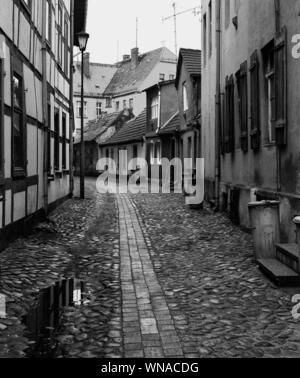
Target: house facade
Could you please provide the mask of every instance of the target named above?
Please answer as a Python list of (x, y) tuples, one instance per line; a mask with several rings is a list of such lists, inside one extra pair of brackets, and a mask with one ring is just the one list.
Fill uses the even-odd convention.
[(171, 160), (177, 156), (178, 156), (179, 115), (178, 108), (178, 99), (174, 79), (169, 81), (161, 82), (151, 87), (146, 90), (147, 102), (147, 125), (146, 129), (147, 151), (146, 156), (149, 169), (149, 176), (150, 178), (151, 166), (156, 165), (161, 166), (162, 157)]
[(187, 158), (191, 158), (194, 160), (201, 157), (201, 73), (201, 50), (185, 49), (180, 49), (177, 70), (175, 85), (177, 90), (180, 128), (180, 134), (178, 150), (181, 159)]
[[(100, 145), (108, 140), (122, 128), (126, 122), (134, 117), (131, 109), (123, 109), (125, 110), (109, 114), (101, 114), (97, 120), (91, 121), (86, 125), (84, 131), (85, 153), (85, 174), (92, 177), (98, 174), (96, 169), (98, 160), (102, 156)], [(81, 132), (77, 130), (74, 140), (74, 175), (80, 175), (80, 160), (81, 138)], [(107, 157), (112, 157), (110, 156), (104, 155)]]
[(3, 0), (1, 4), (0, 21), (0, 248), (4, 247), (9, 240), (24, 231), (36, 221), (42, 218), (72, 193), (72, 177), (70, 169), (71, 156), (72, 114), (72, 53), (75, 34), (86, 27), (87, 1), (17, 0), (19, 1)]
[[(109, 84), (117, 70), (117, 66), (115, 65), (92, 63), (90, 61), (90, 53), (84, 53), (84, 126), (86, 126), (90, 121), (97, 120), (102, 114), (107, 112), (106, 105), (106, 98), (104, 95), (107, 85)], [(73, 102), (74, 108), (75, 126), (75, 130), (80, 130), (81, 128), (81, 62), (76, 62), (74, 65), (75, 70), (74, 75), (74, 98)]]
[(202, 92), (206, 94), (202, 99), (202, 148), (205, 159), (206, 183), (206, 196), (217, 208), (228, 211), (234, 221), (247, 228), (250, 227), (248, 205), (252, 200), (275, 199), (280, 200), (281, 242), (294, 242), (295, 237), (292, 217), (300, 212), (300, 182), (299, 145), (300, 131), (299, 127), (300, 111), (298, 104), (300, 71), (299, 61), (292, 56), (293, 38), (299, 31), (299, 2), (295, 0), (290, 1), (272, 0), (216, 1), (202, 0), (203, 47)]
[[(90, 63), (90, 57), (89, 53), (84, 54), (84, 90), (85, 94), (84, 109), (84, 124), (86, 125), (91, 121), (95, 120), (102, 114), (108, 113), (109, 114), (119, 112), (125, 109), (131, 109), (133, 113), (137, 115), (142, 113), (146, 106), (146, 97), (143, 91), (146, 88), (158, 82), (175, 78), (177, 58), (171, 51), (166, 48), (161, 48), (140, 55), (138, 47), (131, 50), (131, 55), (124, 55), (122, 61), (111, 65), (106, 64)], [(75, 67), (74, 90), (74, 101), (75, 117), (76, 130), (81, 128), (80, 112), (81, 106), (80, 100), (81, 94), (81, 63), (76, 62)]]

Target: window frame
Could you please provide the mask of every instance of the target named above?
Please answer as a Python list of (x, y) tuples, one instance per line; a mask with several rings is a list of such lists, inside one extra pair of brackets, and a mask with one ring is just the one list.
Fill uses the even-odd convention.
[(164, 73), (160, 73), (159, 75), (159, 79), (160, 83), (161, 81), (165, 81), (165, 74)]
[[(59, 172), (60, 170), (60, 112), (59, 108), (56, 108), (55, 106), (54, 113), (54, 170), (55, 172)], [(58, 121), (58, 122), (55, 121), (59, 120)]]
[(46, 27), (46, 41), (51, 48), (52, 45), (52, 29), (53, 17), (52, 4), (52, 0), (46, 0), (46, 18), (47, 22)]
[(67, 169), (67, 117), (65, 112), (62, 112), (62, 169), (65, 170)]
[(57, 4), (57, 20), (56, 24), (57, 38), (57, 61), (61, 68), (62, 68), (63, 64), (63, 7), (59, 0)]
[(157, 96), (153, 96), (155, 97), (152, 97), (150, 105), (151, 112), (150, 113), (151, 121), (156, 120), (158, 119), (159, 105), (159, 97)]
[(183, 111), (184, 113), (188, 112), (189, 108), (189, 103), (187, 87), (187, 83), (185, 81), (182, 85), (182, 91), (183, 107)]
[[(27, 174), (27, 162), (26, 139), (26, 106), (24, 84), (24, 79), (22, 62), (18, 58), (13, 58), (12, 66), (11, 85), (11, 125), (12, 129), (11, 134), (11, 163), (12, 177), (15, 179), (21, 178), (25, 178)], [(15, 157), (14, 139), (15, 131), (14, 123), (15, 121), (15, 114), (18, 114), (20, 118), (20, 123), (21, 143), (22, 149), (21, 153), (22, 155), (20, 160), (23, 160), (23, 165), (19, 166), (15, 165), (16, 158)], [(21, 99), (22, 103), (20, 107), (15, 105), (14, 96), (14, 79), (16, 76), (19, 80), (21, 85), (20, 92), (21, 90)]]
[[(100, 101), (96, 101), (96, 118), (98, 119), (102, 114), (102, 102)], [(100, 113), (99, 111), (100, 109)]]

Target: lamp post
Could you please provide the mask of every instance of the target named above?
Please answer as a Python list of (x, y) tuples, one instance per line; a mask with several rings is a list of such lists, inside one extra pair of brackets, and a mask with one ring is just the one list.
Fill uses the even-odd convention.
[(84, 132), (84, 55), (89, 37), (89, 34), (85, 32), (81, 32), (77, 34), (79, 48), (81, 52), (81, 138), (80, 161), (80, 198), (83, 199), (85, 198), (85, 155)]

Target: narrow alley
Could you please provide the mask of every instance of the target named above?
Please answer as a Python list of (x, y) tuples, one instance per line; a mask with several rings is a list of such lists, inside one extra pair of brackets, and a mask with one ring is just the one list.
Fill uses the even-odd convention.
[[(292, 297), (298, 289), (282, 289), (275, 286), (262, 275), (255, 264), (251, 236), (244, 233), (224, 216), (214, 213), (209, 209), (195, 211), (186, 206), (182, 195), (101, 195), (96, 193), (94, 180), (88, 179), (87, 184), (88, 198), (83, 201), (71, 199), (52, 214), (50, 223), (37, 225), (34, 233), (11, 244), (0, 256), (1, 275), (0, 287), (7, 300), (7, 317), (0, 320), (0, 357), (7, 357), (124, 357), (169, 358), (180, 357), (300, 357), (300, 335), (299, 326), (292, 316)], [(80, 298), (65, 306), (64, 282), (76, 279), (80, 284)], [(52, 286), (57, 287), (47, 299), (51, 312), (41, 304), (39, 293)]]

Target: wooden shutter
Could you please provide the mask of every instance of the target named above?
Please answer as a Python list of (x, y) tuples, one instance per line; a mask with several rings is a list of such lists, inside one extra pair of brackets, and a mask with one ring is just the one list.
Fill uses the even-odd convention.
[(285, 146), (287, 142), (287, 32), (285, 27), (280, 32), (276, 33), (275, 40), (275, 96), (276, 116), (275, 131), (276, 141), (277, 145), (281, 146)]
[(229, 105), (230, 104), (229, 99), (229, 82), (228, 75), (225, 80), (225, 115), (224, 134), (224, 147), (225, 153), (228, 153), (229, 151), (229, 108), (230, 108)]
[(246, 153), (248, 150), (248, 101), (247, 66), (247, 62), (244, 62), (240, 67), (240, 71), (238, 75), (239, 79), (239, 104), (240, 126), (240, 135), (241, 147), (242, 151)]
[(234, 104), (234, 81), (233, 74), (229, 79), (229, 152), (234, 152), (235, 150), (235, 123)]
[(251, 148), (254, 150), (258, 150), (260, 146), (260, 134), (261, 136), (260, 127), (260, 113), (259, 104), (260, 106), (259, 99), (259, 64), (257, 50), (251, 56), (250, 74), (251, 80)]

